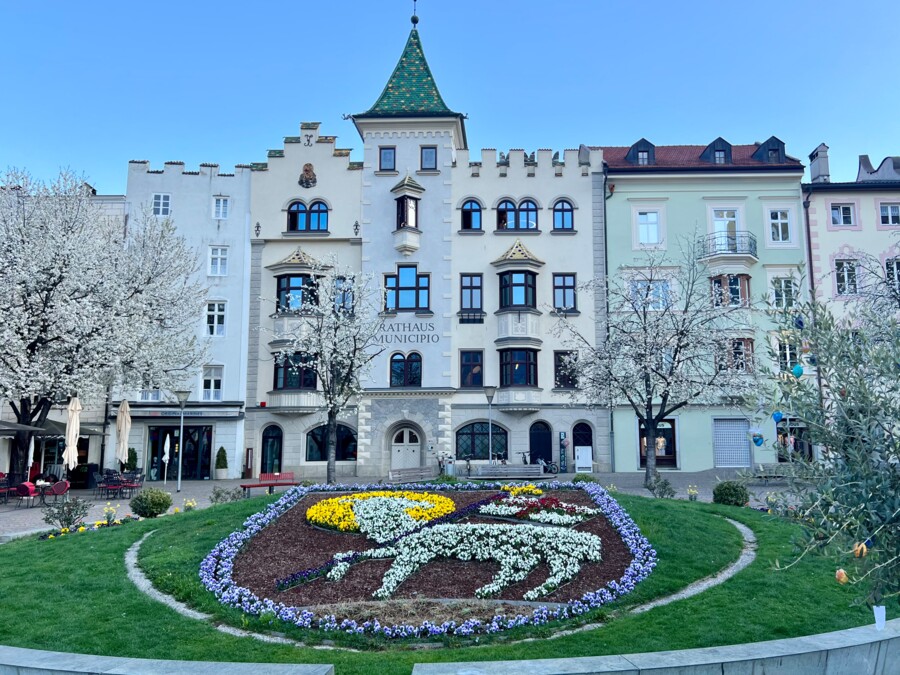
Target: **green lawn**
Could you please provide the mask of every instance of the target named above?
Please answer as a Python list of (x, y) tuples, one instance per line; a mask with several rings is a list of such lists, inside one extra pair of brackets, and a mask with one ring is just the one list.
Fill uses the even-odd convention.
[[(373, 672), (408, 674), (415, 662), (568, 657), (700, 647), (796, 636), (850, 627), (871, 621), (871, 611), (852, 604), (853, 589), (835, 584), (833, 564), (820, 558), (810, 558), (786, 571), (772, 571), (772, 561), (790, 559), (792, 526), (747, 509), (616, 495), (660, 553), (658, 567), (636, 592), (610, 609), (616, 613), (604, 628), (558, 639), (521, 643), (411, 651), (401, 645), (390, 645), (386, 651), (359, 653), (267, 645), (252, 639), (226, 636), (207, 624), (187, 619), (137, 592), (125, 576), (124, 553), (131, 544), (152, 528), (158, 531), (145, 542), (140, 563), (158, 587), (237, 627), (248, 622), (238, 612), (221, 607), (201, 586), (196, 572), (200, 560), (216, 542), (238, 526), (246, 516), (264, 507), (270, 496), (112, 529), (48, 541), (24, 540), (0, 546), (0, 592), (6, 611), (0, 613), (0, 644), (44, 649), (136, 657), (236, 661), (334, 663), (339, 675)], [(758, 560), (732, 580), (701, 595), (638, 615), (623, 615), (625, 606), (669, 593), (728, 564), (739, 555), (740, 537), (719, 515), (726, 515), (753, 528), (759, 540)], [(889, 619), (896, 615), (895, 605), (889, 608)], [(309, 638), (309, 633), (295, 632), (295, 636)]]

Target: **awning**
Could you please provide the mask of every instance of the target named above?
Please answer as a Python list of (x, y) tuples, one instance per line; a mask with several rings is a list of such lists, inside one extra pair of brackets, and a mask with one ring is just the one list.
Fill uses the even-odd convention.
[(5, 437), (12, 437), (18, 432), (26, 432), (31, 431), (40, 432), (44, 430), (39, 427), (24, 425), (16, 423), (0, 421), (0, 436)]
[[(35, 434), (36, 436), (49, 437), (65, 437), (66, 431), (66, 423), (60, 422), (48, 419), (42, 424), (42, 429)], [(102, 428), (86, 424), (81, 424), (79, 436), (102, 436), (103, 432)]]

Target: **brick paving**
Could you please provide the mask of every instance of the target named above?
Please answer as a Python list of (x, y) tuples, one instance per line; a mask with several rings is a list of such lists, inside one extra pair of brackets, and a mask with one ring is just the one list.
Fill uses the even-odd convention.
[[(17, 507), (12, 498), (9, 504), (0, 504), (0, 542), (24, 534), (50, 529), (44, 522), (41, 507)], [(677, 492), (677, 498), (687, 499), (687, 485), (695, 485), (698, 489), (700, 501), (712, 501), (712, 489), (719, 481), (734, 477), (736, 471), (732, 469), (715, 469), (701, 472), (663, 471), (662, 475), (669, 480)], [(176, 493), (174, 481), (169, 481), (165, 487), (160, 483), (145, 483), (145, 487), (160, 487), (171, 493), (173, 498), (173, 506), (182, 507), (184, 500), (195, 499), (199, 509), (210, 506), (209, 496), (216, 485), (226, 489), (237, 488), (244, 480), (236, 479), (221, 481), (182, 481), (182, 492)], [(618, 491), (646, 496), (650, 495), (643, 486), (643, 473), (594, 473), (594, 477), (604, 486), (614, 485)], [(103, 519), (103, 510), (108, 500), (113, 506), (120, 505), (118, 515), (124, 515), (130, 512), (127, 499), (123, 498), (107, 500), (95, 497), (92, 490), (73, 490), (69, 493), (91, 502), (92, 506), (87, 520), (91, 522)], [(770, 488), (760, 485), (751, 487), (751, 494), (755, 493), (754, 503), (765, 496), (766, 491), (778, 489), (784, 485), (774, 485)], [(570, 479), (575, 474), (560, 474), (560, 480)], [(261, 494), (263, 490), (257, 490), (256, 494)]]

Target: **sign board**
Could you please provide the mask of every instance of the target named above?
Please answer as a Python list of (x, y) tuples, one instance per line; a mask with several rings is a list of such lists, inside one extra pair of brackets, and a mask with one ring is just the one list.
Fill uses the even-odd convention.
[(567, 464), (567, 448), (569, 444), (567, 437), (567, 432), (561, 431), (559, 434), (559, 473), (567, 473), (568, 469)]
[(578, 473), (591, 473), (593, 470), (593, 455), (592, 446), (575, 446), (574, 450), (575, 458), (575, 471)]

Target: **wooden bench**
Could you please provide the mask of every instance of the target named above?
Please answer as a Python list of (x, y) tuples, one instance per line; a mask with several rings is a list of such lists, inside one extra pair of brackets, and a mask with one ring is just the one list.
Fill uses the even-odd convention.
[(438, 466), (426, 466), (424, 467), (419, 467), (403, 469), (394, 469), (390, 470), (388, 480), (393, 483), (399, 483), (423, 481), (434, 479), (438, 476)]
[(254, 483), (240, 484), (244, 492), (244, 497), (249, 497), (252, 489), (257, 488), (267, 488), (268, 494), (273, 494), (275, 487), (284, 486), (292, 486), (300, 484), (294, 481), (294, 472), (267, 473), (260, 473), (258, 482)]
[(478, 465), (476, 475), (480, 478), (500, 478), (504, 479), (517, 478), (541, 478), (544, 476), (543, 467), (538, 464), (494, 464), (492, 465)]
[(795, 477), (796, 475), (795, 469), (793, 463), (776, 463), (774, 464), (757, 464), (753, 476), (755, 479), (764, 481), (764, 485), (768, 485), (769, 480), (783, 480)]

